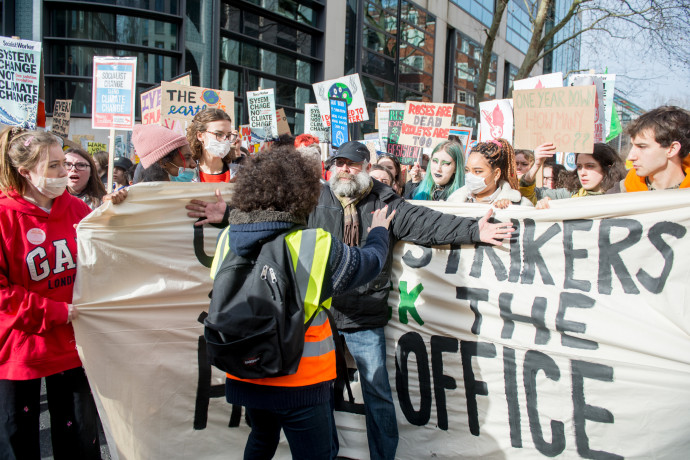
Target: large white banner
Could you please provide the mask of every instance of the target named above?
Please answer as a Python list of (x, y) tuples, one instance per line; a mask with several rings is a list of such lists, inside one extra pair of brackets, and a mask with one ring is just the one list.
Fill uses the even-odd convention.
[[(502, 247), (473, 246), (426, 248), (401, 243), (395, 249), (387, 343), (387, 365), (401, 434), (397, 458), (542, 458), (560, 455), (566, 458), (683, 458), (690, 449), (690, 300), (688, 293), (690, 240), (690, 193), (682, 189), (552, 201), (550, 210), (516, 207), (495, 211), (498, 221), (513, 220), (518, 235)], [(211, 285), (207, 267), (218, 230), (210, 227), (195, 230), (183, 207), (190, 198), (213, 199), (214, 184), (171, 184), (134, 185), (125, 203), (101, 207), (78, 226), (79, 261), (74, 300), (81, 314), (74, 324), (79, 349), (108, 431), (111, 450), (122, 459), (240, 458), (249, 431), (242, 409), (224, 402), (222, 373), (207, 366), (199, 316), (207, 308)], [(336, 414), (342, 455), (351, 458), (369, 458), (360, 396), (354, 405), (339, 404)], [(423, 202), (440, 211), (465, 216), (482, 216), (487, 208), (477, 204), (457, 205)], [(290, 458), (288, 447), (282, 442), (276, 458)]]

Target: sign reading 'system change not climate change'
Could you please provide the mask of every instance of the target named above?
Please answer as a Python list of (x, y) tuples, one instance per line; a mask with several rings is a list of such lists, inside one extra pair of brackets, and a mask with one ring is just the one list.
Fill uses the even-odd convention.
[(93, 106), (92, 129), (133, 129), (135, 116), (135, 101), (134, 97), (136, 70), (136, 57), (94, 57), (92, 108)]
[(37, 42), (0, 37), (0, 123), (12, 126), (19, 126), (30, 129), (35, 129), (39, 99), (41, 58), (41, 43)]
[(514, 149), (533, 149), (546, 142), (552, 142), (556, 147), (556, 151), (583, 153), (589, 153), (593, 152), (594, 132), (594, 116), (596, 92), (594, 86), (578, 86), (580, 87), (550, 88), (519, 91), (514, 91), (513, 96), (515, 127), (515, 136)]

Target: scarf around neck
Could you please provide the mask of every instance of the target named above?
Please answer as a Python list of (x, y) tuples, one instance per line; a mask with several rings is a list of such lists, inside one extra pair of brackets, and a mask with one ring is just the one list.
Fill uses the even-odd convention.
[(370, 193), (373, 187), (373, 181), (370, 180), (368, 187), (353, 197), (343, 197), (336, 195), (343, 208), (344, 216), (343, 242), (349, 246), (359, 246), (359, 220), (356, 207), (357, 203), (363, 198)]

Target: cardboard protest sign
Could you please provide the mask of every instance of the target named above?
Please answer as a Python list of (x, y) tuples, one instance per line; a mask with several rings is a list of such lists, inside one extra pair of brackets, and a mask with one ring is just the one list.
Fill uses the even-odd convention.
[(225, 111), (230, 117), (233, 128), (235, 119), (234, 114), (234, 92), (201, 87), (182, 85), (170, 82), (161, 82), (161, 121), (174, 120), (190, 123), (197, 113), (207, 108), (215, 108)]
[(480, 128), (478, 142), (485, 142), (489, 140), (501, 138), (506, 139), (509, 143), (513, 143), (513, 99), (504, 99), (482, 102), (480, 102)]
[(247, 92), (247, 102), (249, 117), (249, 123), (252, 128), (261, 128), (265, 131), (267, 138), (277, 138), (278, 134), (278, 130), (275, 105), (275, 94), (273, 88)]
[(11, 126), (18, 126), (28, 129), (35, 129), (37, 125), (37, 118), (41, 87), (40, 79), (42, 58), (41, 49), (41, 43), (28, 40), (23, 40), (5, 37), (0, 37), (0, 123)]
[[(595, 142), (605, 142), (611, 131), (613, 116), (615, 109), (613, 101), (615, 90), (615, 74), (574, 74), (569, 77), (568, 82), (568, 86), (588, 85), (593, 84), (597, 85), (597, 97), (595, 107), (595, 138)], [(604, 128), (604, 134), (599, 137), (599, 131)]]
[(523, 90), (547, 88), (563, 87), (563, 77), (562, 72), (555, 72), (557, 73), (546, 74), (528, 78), (514, 81), (513, 84), (513, 90)]
[(100, 151), (108, 152), (108, 146), (104, 143), (93, 141), (86, 140), (82, 139), (82, 147), (86, 143), (85, 149), (88, 153), (92, 155)]
[[(395, 405), (400, 439), (396, 458), (503, 458), (507, 459), (564, 458), (684, 458), (690, 447), (690, 364), (690, 297), (686, 256), (690, 251), (690, 202), (685, 192), (673, 190), (644, 194), (625, 194), (552, 201), (550, 210), (516, 207), (495, 211), (497, 221), (512, 221), (517, 229), (513, 239), (502, 246), (470, 245), (425, 248), (402, 242), (394, 248), (390, 298), (391, 317), (385, 329), (388, 375)], [(191, 198), (212, 201), (218, 184), (150, 183), (131, 186), (127, 200), (119, 205), (106, 204), (85, 218), (77, 229), (79, 252), (74, 301), (81, 315), (73, 322), (77, 345), (99, 408), (111, 451), (122, 459), (221, 458), (243, 450), (249, 431), (242, 408), (226, 403), (223, 391), (225, 375), (207, 364), (200, 314), (208, 309), (211, 284), (209, 267), (219, 228), (193, 226), (184, 208)], [(342, 457), (369, 458), (360, 384), (352, 381), (356, 404), (345, 406), (336, 393), (336, 420)], [(487, 206), (424, 201), (418, 203), (452, 215), (479, 217), (486, 214)], [(292, 458), (284, 440), (275, 457)], [(220, 187), (226, 200), (233, 185)]]
[(422, 148), (432, 148), (437, 144), (447, 139), (453, 113), (454, 104), (426, 103), (425, 102), (407, 101), (400, 136), (398, 143)]
[(330, 98), (329, 101), (331, 127), (331, 145), (336, 148), (349, 141), (348, 109), (346, 99)]
[(596, 94), (594, 86), (577, 86), (571, 87), (518, 91), (513, 92), (513, 99), (515, 106), (515, 138), (514, 149), (533, 149), (546, 142), (553, 142), (557, 151), (564, 152), (591, 153), (593, 149), (594, 137), (594, 107)]
[(591, 74), (582, 75), (577, 78), (569, 80), (569, 86), (586, 86), (593, 85), (596, 89), (594, 103), (594, 142), (604, 142), (606, 135), (606, 116), (604, 108), (604, 92), (603, 79)]
[(51, 132), (65, 139), (69, 136), (69, 125), (72, 100), (61, 100), (57, 99), (55, 103), (53, 111), (53, 116)]
[(326, 142), (330, 140), (330, 133), (328, 128), (323, 123), (321, 115), (317, 104), (305, 104), (304, 127), (303, 133), (307, 134), (311, 134), (319, 138), (320, 142)]
[(469, 127), (451, 127), (449, 131), (449, 139), (456, 140), (461, 143), (464, 149), (464, 157), (466, 160), (471, 149), (470, 144), (471, 144), (473, 128)]
[[(141, 102), (141, 122), (143, 125), (150, 124), (161, 124), (161, 95), (162, 91), (160, 83), (147, 91), (141, 92), (140, 96)], [(191, 72), (187, 72), (171, 80), (170, 83), (174, 83), (187, 86), (191, 86)]]
[(93, 61), (92, 121), (92, 129), (118, 129), (133, 130), (135, 118), (136, 63), (137, 57), (104, 57), (94, 56)]
[(291, 131), (287, 119), (287, 117), (283, 108), (276, 110), (277, 128), (278, 137), (284, 134), (291, 135)]
[(321, 82), (312, 85), (323, 121), (326, 126), (330, 128), (329, 107), (329, 98), (332, 97), (345, 99), (348, 107), (348, 123), (355, 123), (369, 120), (359, 73)]
[[(389, 132), (389, 124), (390, 116), (389, 114), (390, 110), (401, 110), (404, 114), (405, 104), (395, 102), (389, 103), (383, 103), (379, 102), (377, 105), (377, 127), (383, 147), (388, 142)], [(399, 131), (398, 136), (399, 138)]]
[(418, 161), (421, 155), (422, 148), (408, 145), (399, 144), (399, 139), (401, 135), (403, 122), (405, 114), (404, 103), (390, 107), (387, 112), (389, 117), (387, 124), (388, 130), (388, 134), (386, 146), (386, 152), (396, 157), (402, 165), (411, 165)]

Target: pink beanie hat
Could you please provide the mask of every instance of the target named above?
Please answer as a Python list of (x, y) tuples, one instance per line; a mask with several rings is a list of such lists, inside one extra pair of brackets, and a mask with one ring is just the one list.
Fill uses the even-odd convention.
[(134, 127), (132, 138), (132, 142), (136, 153), (140, 159), (142, 164), (145, 169), (163, 158), (175, 149), (188, 145), (186, 137), (176, 133), (169, 129), (160, 125), (155, 124), (141, 125), (139, 124)]

